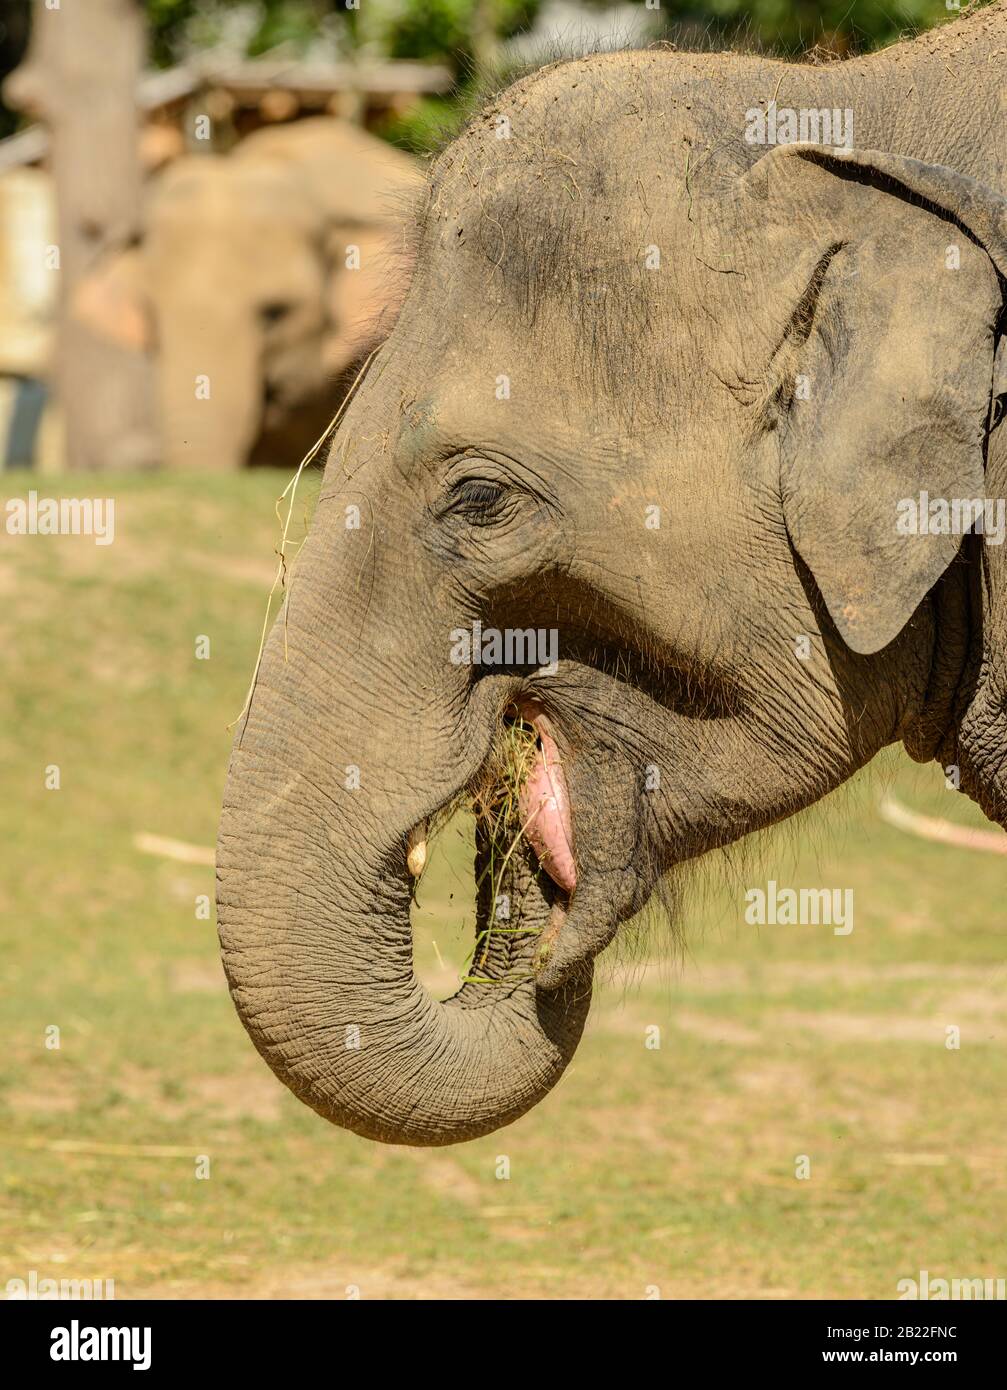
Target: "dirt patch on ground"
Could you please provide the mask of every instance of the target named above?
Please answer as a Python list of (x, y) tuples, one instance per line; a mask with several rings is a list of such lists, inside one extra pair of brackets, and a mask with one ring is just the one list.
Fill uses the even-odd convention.
[(263, 1068), (261, 1072), (201, 1078), (187, 1085), (183, 1109), (191, 1109), (194, 1105), (212, 1112), (218, 1121), (230, 1121), (251, 1118), (271, 1123), (279, 1119), (285, 1091), (284, 1086)]
[(613, 999), (621, 989), (631, 999), (637, 985), (657, 986), (696, 994), (751, 993), (756, 986), (760, 994), (788, 993), (794, 986), (823, 985), (876, 985), (885, 983), (916, 982), (944, 985), (952, 982), (979, 988), (989, 985), (1004, 972), (1002, 967), (956, 965), (938, 966), (921, 963), (894, 963), (876, 966), (859, 965), (838, 960), (834, 962), (790, 961), (759, 964), (755, 970), (750, 966), (728, 964), (678, 965), (670, 961), (660, 961), (616, 971), (606, 977), (604, 993)]
[(757, 1095), (770, 1095), (781, 1100), (806, 1101), (811, 1091), (809, 1074), (806, 1068), (795, 1063), (781, 1062), (768, 1062), (756, 1066), (739, 1069), (734, 1075), (740, 1090)]
[(222, 965), (219, 960), (207, 961), (200, 958), (193, 958), (172, 963), (169, 969), (169, 987), (173, 993), (190, 994), (218, 994), (227, 992), (227, 984)]
[(505, 1295), (443, 1272), (416, 1274), (403, 1269), (362, 1265), (349, 1259), (315, 1267), (278, 1270), (239, 1284), (184, 1280), (170, 1281), (144, 1286), (142, 1281), (116, 1286), (119, 1298), (145, 1298), (175, 1300), (204, 1299), (280, 1300), (467, 1301), (494, 1299)]
[[(560, 1301), (583, 1300), (638, 1301), (692, 1299), (698, 1297), (695, 1280), (683, 1278), (650, 1283), (644, 1278), (621, 1282), (586, 1263), (579, 1275), (545, 1266), (526, 1265), (512, 1281), (505, 1276), (488, 1281), (445, 1270), (414, 1272), (405, 1265), (360, 1265), (347, 1258), (316, 1266), (279, 1270), (239, 1283), (180, 1280), (144, 1284), (142, 1280), (123, 1281), (116, 1286), (117, 1299), (145, 1298), (179, 1300), (193, 1299), (292, 1300), (453, 1301), (525, 1300)], [(788, 1300), (808, 1296), (786, 1287), (760, 1287), (757, 1276), (738, 1275), (728, 1281), (704, 1280), (701, 1293), (703, 1298)], [(654, 1238), (664, 1239), (667, 1232), (657, 1231)]]
[(36, 1115), (74, 1113), (78, 1107), (77, 1085), (71, 1079), (52, 1073), (43, 1086), (33, 1089), (14, 1087), (7, 1091), (4, 1098), (10, 1109), (17, 1114)]
[(403, 1147), (401, 1152), (415, 1162), (424, 1185), (437, 1194), (459, 1204), (474, 1210), (481, 1208), (489, 1198), (488, 1185), (481, 1184), (456, 1162), (450, 1158), (423, 1150)]
[(207, 1075), (176, 1082), (167, 1090), (164, 1076), (159, 1070), (143, 1068), (127, 1062), (121, 1063), (114, 1076), (114, 1089), (131, 1102), (156, 1111), (161, 1118), (173, 1122), (188, 1122), (194, 1115), (211, 1117), (214, 1126), (249, 1118), (273, 1123), (278, 1120), (286, 1090), (267, 1069), (252, 1058), (248, 1067), (237, 1072), (220, 1075)]
[(675, 1012), (673, 1021), (675, 1026), (681, 1030), (705, 1041), (732, 1046), (749, 1047), (759, 1045), (763, 1040), (763, 1034), (734, 1020), (716, 1017), (689, 1010), (680, 1010)]
[[(859, 1015), (835, 1011), (810, 1012), (787, 1010), (773, 1015), (774, 1026), (778, 1029), (811, 1032), (828, 1040), (858, 1042), (926, 1042), (944, 1045), (947, 1035), (945, 1030), (949, 1024), (968, 1026), (968, 1022), (962, 1015), (948, 1016), (942, 1012), (939, 1018), (928, 1018), (903, 1015)], [(981, 1027), (984, 1038), (992, 1036), (988, 1019)]]
[(265, 553), (259, 558), (237, 559), (223, 559), (208, 553), (194, 550), (186, 557), (190, 567), (237, 584), (251, 586), (265, 594), (269, 592), (275, 578), (277, 567), (276, 557)]

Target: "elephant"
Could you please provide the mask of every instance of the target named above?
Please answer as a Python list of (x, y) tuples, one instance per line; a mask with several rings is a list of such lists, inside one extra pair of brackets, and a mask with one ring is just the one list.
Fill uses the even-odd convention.
[(71, 306), (74, 316), (122, 349), (155, 355), (158, 405), (157, 459), (169, 468), (230, 471), (248, 463), (296, 463), (325, 429), (339, 395), (396, 297), (395, 229), (399, 203), (421, 184), (419, 169), (411, 157), (338, 118), (314, 117), (254, 132), (231, 155), (196, 154), (177, 158), (151, 180), (146, 194), (142, 244), (111, 253), (82, 283)]
[[(256, 1048), (283, 1083), (326, 1120), (377, 1142), (437, 1146), (478, 1138), (522, 1116), (551, 1090), (574, 1054), (588, 1013), (595, 957), (677, 868), (815, 804), (891, 744), (947, 768), (992, 821), (1007, 827), (1007, 565), (985, 508), (1001, 513), (1007, 484), (1005, 309), (1007, 254), (1007, 3), (1000, 1), (909, 42), (827, 66), (661, 48), (588, 55), (538, 68), (494, 95), (432, 163), (415, 231), (412, 276), (399, 314), (332, 435), (315, 513), (230, 755), (217, 848), (218, 931), (232, 1000)], [(494, 775), (500, 738), (518, 727), (535, 742), (529, 781), (546, 822), (497, 861), (492, 827), (476, 822), (476, 960), (459, 993), (436, 1003), (414, 976), (409, 910), (432, 822)], [(543, 663), (537, 642), (486, 644), (489, 634), (557, 635), (556, 659)], [(472, 660), (453, 660), (459, 633), (472, 634)], [(500, 896), (514, 904), (506, 930), (493, 925)]]
[[(395, 297), (392, 232), (398, 204), (421, 180), (414, 159), (342, 120), (316, 117), (254, 132), (229, 156), (195, 155), (175, 162), (161, 177), (150, 203), (144, 260), (158, 354), (161, 431), (165, 466), (229, 470), (245, 462), (296, 463), (317, 439), (331, 417), (338, 384), (368, 344), (381, 308)], [(209, 397), (196, 389), (197, 378), (208, 383)]]

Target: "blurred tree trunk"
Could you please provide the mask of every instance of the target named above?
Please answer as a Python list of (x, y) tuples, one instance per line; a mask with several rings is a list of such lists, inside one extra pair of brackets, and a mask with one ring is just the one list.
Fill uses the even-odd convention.
[(31, 39), (26, 59), (4, 84), (5, 101), (45, 121), (51, 137), (50, 163), (56, 191), (61, 312), (55, 370), (56, 388), (66, 426), (68, 466), (75, 469), (131, 468), (153, 462), (151, 367), (147, 359), (80, 321), (74, 311), (76, 297), (88, 276), (139, 238), (141, 197), (136, 89), (145, 54), (145, 24), (138, 0), (34, 0)]

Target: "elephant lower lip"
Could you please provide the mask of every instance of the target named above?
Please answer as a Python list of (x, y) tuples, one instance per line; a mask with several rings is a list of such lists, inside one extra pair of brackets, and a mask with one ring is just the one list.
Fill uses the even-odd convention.
[(558, 887), (568, 894), (576, 888), (577, 872), (574, 856), (569, 794), (561, 759), (545, 718), (537, 709), (519, 706), (518, 715), (533, 727), (538, 737), (538, 746), (534, 763), (521, 789), (519, 801), (519, 815), (524, 832), (538, 859), (540, 866)]
[(541, 867), (558, 887), (571, 894), (578, 878), (573, 854), (569, 799), (565, 776), (555, 743), (548, 733), (536, 725), (539, 741), (535, 763), (522, 788), (519, 801), (520, 818), (527, 838), (535, 852)]

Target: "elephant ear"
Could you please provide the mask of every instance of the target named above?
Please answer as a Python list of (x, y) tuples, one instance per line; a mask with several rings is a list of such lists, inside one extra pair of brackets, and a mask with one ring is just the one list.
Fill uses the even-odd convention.
[(843, 639), (856, 653), (876, 653), (896, 636), (955, 557), (969, 523), (953, 525), (952, 502), (981, 504), (998, 326), (1002, 327), (1004, 278), (1007, 274), (1007, 199), (953, 170), (870, 150), (845, 152), (799, 144), (775, 147), (740, 180), (743, 216), (756, 219), (764, 262), (785, 279), (800, 263), (804, 282), (775, 349), (768, 420), (779, 429), (781, 496), (787, 530)]

